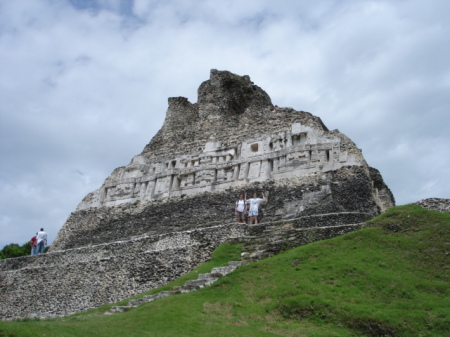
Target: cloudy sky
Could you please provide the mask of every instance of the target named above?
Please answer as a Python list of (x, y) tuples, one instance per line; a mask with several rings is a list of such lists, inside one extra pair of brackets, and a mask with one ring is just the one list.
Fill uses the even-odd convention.
[(228, 70), (241, 75), (247, 75), (270, 95), (274, 104), (310, 112), (322, 119), (329, 129), (338, 129), (352, 139), (362, 149), (368, 163), (379, 170), (400, 205), (431, 197), (450, 198), (450, 156), (447, 148), (450, 144), (450, 0), (387, 1), (323, 0), (237, 0), (0, 0), (0, 248), (12, 242), (23, 244), (41, 227), (46, 228), (51, 242), (69, 215), (87, 193), (98, 188), (115, 168), (128, 164), (133, 156), (140, 153), (163, 124), (168, 97), (183, 96), (196, 103), (198, 85), (209, 78), (210, 69)]

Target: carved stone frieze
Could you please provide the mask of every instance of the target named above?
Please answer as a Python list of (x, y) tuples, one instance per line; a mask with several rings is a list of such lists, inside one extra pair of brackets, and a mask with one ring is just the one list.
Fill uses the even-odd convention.
[(79, 210), (92, 207), (111, 206), (130, 202), (205, 192), (223, 188), (236, 187), (256, 181), (287, 178), (298, 175), (335, 170), (348, 165), (365, 165), (362, 156), (348, 155), (347, 151), (341, 151), (340, 137), (322, 137), (325, 131), (303, 126), (299, 122), (287, 126), (287, 130), (263, 135), (257, 138), (244, 139), (241, 142), (227, 145), (222, 142), (205, 142), (201, 148), (202, 152), (185, 153), (179, 156), (149, 157), (144, 153), (134, 157), (129, 165), (118, 169), (107, 179), (104, 185), (78, 206)]
[[(368, 166), (361, 152), (349, 138), (337, 130), (329, 130), (319, 118), (307, 112), (274, 106), (266, 93), (251, 81), (249, 76), (239, 76), (226, 71), (211, 70), (210, 79), (202, 83), (198, 90), (198, 103), (192, 103), (185, 97), (169, 98), (165, 121), (162, 127), (140, 154), (136, 155), (128, 165), (115, 169), (100, 188), (88, 194), (78, 206), (75, 214), (91, 214), (88, 226), (80, 226), (80, 217), (74, 216), (64, 225), (53, 244), (52, 249), (63, 249), (73, 244), (85, 245), (89, 242), (106, 242), (152, 231), (163, 232), (175, 230), (181, 226), (186, 229), (207, 226), (213, 222), (229, 221), (233, 217), (228, 211), (236, 193), (267, 190), (270, 194), (266, 218), (288, 217), (327, 212), (348, 211), (358, 211), (376, 214), (394, 205), (393, 197), (380, 175)], [(137, 205), (145, 215), (131, 219), (127, 210)], [(117, 218), (105, 220), (103, 213), (117, 211)], [(292, 196), (286, 204), (275, 202), (279, 197), (282, 201), (286, 195)], [(198, 201), (205, 193), (209, 195), (208, 200)], [(100, 221), (94, 214), (103, 214)], [(166, 205), (159, 210), (160, 203)]]

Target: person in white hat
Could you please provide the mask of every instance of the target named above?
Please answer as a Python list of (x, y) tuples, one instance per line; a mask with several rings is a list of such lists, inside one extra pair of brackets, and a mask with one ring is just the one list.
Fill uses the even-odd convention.
[(41, 228), (37, 235), (36, 254), (40, 254), (44, 253), (44, 249), (47, 244), (47, 234), (44, 230), (44, 228)]

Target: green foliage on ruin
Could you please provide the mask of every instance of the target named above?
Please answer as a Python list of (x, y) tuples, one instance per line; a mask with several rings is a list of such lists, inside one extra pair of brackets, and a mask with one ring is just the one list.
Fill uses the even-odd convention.
[[(27, 256), (31, 254), (31, 243), (29, 242), (23, 243), (25, 244), (20, 245), (16, 243), (11, 243), (7, 245), (4, 246), (0, 251), (0, 260), (10, 258), (20, 257), (23, 256)], [(51, 246), (48, 246), (44, 248), (44, 253), (46, 253), (50, 247)]]
[[(394, 208), (369, 222), (370, 227), (343, 236), (298, 247), (275, 256), (240, 268), (207, 288), (189, 294), (177, 294), (145, 304), (124, 313), (109, 313), (105, 307), (65, 318), (31, 321), (0, 322), (0, 335), (23, 336), (131, 336), (355, 336), (450, 336), (450, 297), (448, 257), (450, 248), (450, 215), (426, 210), (413, 204)], [(213, 258), (208, 262), (207, 271), (215, 264), (222, 265), (228, 258), (235, 259), (241, 248), (227, 245), (221, 247), (220, 263)]]
[(30, 242), (28, 242), (21, 245), (14, 243), (9, 244), (3, 247), (4, 248), (0, 250), (0, 260), (4, 259), (9, 258), (24, 256), (30, 255), (31, 251), (31, 246)]

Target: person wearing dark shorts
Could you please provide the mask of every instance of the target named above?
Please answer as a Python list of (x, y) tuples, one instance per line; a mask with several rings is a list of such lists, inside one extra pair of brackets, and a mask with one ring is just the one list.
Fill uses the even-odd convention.
[(239, 200), (236, 201), (235, 206), (235, 211), (236, 221), (240, 223), (246, 223), (245, 219), (246, 215), (247, 205), (245, 198), (243, 194), (240, 194), (239, 196)]

